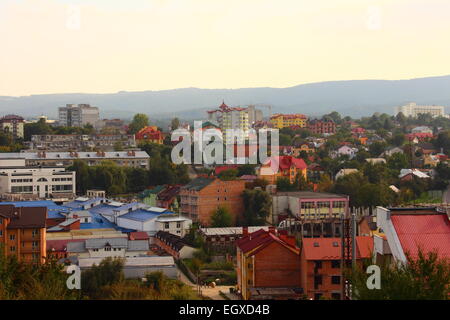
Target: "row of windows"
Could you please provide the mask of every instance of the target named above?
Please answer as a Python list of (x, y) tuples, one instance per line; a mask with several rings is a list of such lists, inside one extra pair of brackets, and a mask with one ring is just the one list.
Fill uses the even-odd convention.
[(14, 183), (22, 183), (33, 182), (33, 179), (11, 179), (11, 182)]
[[(322, 285), (323, 283), (323, 279), (322, 275), (318, 275), (314, 276), (314, 285), (317, 290), (318, 285)], [(337, 285), (341, 284), (341, 276), (331, 276), (331, 284)]]
[[(331, 260), (331, 267), (334, 268), (340, 268), (341, 261), (339, 260)], [(321, 269), (322, 267), (322, 261), (318, 260), (319, 261), (314, 261), (315, 267), (317, 269)]]
[(74, 179), (70, 178), (52, 178), (52, 181), (71, 181)]

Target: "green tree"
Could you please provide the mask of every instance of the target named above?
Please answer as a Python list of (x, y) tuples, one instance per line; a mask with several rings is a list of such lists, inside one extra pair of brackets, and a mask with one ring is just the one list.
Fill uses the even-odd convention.
[(405, 169), (410, 167), (409, 160), (406, 154), (398, 152), (396, 153), (395, 153), (387, 159), (387, 166), (392, 169), (397, 170)]
[(211, 226), (214, 227), (231, 227), (232, 225), (232, 217), (227, 208), (225, 207), (218, 207), (211, 217)]
[(253, 190), (245, 189), (242, 195), (243, 198), (245, 211), (244, 212), (244, 219), (243, 224), (249, 226), (264, 225), (267, 217), (269, 216), (272, 204), (272, 200), (270, 196), (267, 192), (257, 189)]
[(104, 287), (113, 285), (122, 282), (124, 279), (123, 268), (124, 264), (124, 260), (119, 258), (114, 258), (109, 257), (102, 260), (99, 265), (94, 265), (89, 269), (83, 272), (83, 276), (81, 278), (81, 285), (82, 293), (92, 299), (99, 299), (104, 298), (102, 290)]
[(171, 124), (171, 130), (175, 130), (179, 128), (180, 124), (180, 122), (178, 118), (176, 117), (172, 119)]
[(448, 260), (439, 257), (437, 252), (424, 252), (420, 247), (417, 258), (407, 254), (407, 263), (397, 263), (390, 265), (384, 265), (380, 266), (381, 272), (381, 288), (378, 290), (370, 290), (367, 286), (366, 282), (370, 275), (365, 272), (367, 266), (373, 263), (368, 261), (361, 267), (357, 267), (353, 270), (348, 270), (345, 272), (349, 275), (353, 288), (353, 298), (357, 300), (448, 300), (450, 284), (450, 265)]
[(290, 182), (288, 178), (284, 177), (278, 177), (276, 183), (277, 187), (277, 191), (294, 191), (295, 188), (294, 187)]
[(145, 127), (149, 125), (149, 119), (147, 115), (140, 113), (136, 114), (135, 114), (132, 121), (129, 126), (129, 133), (134, 134), (135, 134), (140, 130)]
[(223, 171), (218, 174), (218, 178), (224, 181), (236, 180), (238, 174), (238, 170), (236, 169), (228, 169)]

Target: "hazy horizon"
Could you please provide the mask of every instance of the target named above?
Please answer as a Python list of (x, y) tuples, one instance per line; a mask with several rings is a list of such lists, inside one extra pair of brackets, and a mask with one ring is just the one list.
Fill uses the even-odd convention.
[(450, 36), (450, 0), (319, 0), (313, 1), (283, 0), (143, 0), (124, 1), (102, 0), (0, 0), (0, 41), (2, 48), (0, 55), (0, 96), (21, 96), (45, 94), (138, 92), (189, 88), (220, 89), (257, 88), (261, 87), (282, 88), (318, 82), (360, 80), (400, 80), (450, 75)]

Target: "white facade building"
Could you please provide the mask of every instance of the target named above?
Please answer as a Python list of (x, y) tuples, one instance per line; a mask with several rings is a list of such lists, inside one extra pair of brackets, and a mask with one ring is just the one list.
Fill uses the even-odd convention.
[(444, 106), (438, 106), (430, 105), (426, 106), (426, 105), (422, 106), (418, 105), (415, 103), (409, 103), (408, 105), (402, 106), (396, 108), (396, 114), (401, 113), (399, 112), (403, 113), (406, 117), (412, 116), (410, 117), (416, 117), (420, 114), (429, 114), (435, 117), (441, 116), (445, 116), (445, 113)]
[(190, 228), (192, 224), (192, 220), (183, 216), (175, 214), (160, 214), (156, 219), (156, 231), (164, 231), (181, 237), (182, 239), (186, 235)]
[(7, 194), (21, 195), (25, 198), (55, 198), (73, 196), (76, 190), (76, 179), (75, 172), (71, 171), (66, 171), (65, 168), (57, 167), (37, 167), (25, 166), (25, 159), (2, 159), (0, 162), (0, 194), (4, 195)]

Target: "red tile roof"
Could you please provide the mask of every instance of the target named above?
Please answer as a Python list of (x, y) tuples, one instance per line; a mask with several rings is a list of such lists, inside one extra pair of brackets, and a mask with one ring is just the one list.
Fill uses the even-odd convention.
[(420, 247), (426, 252), (437, 250), (440, 257), (450, 258), (450, 223), (446, 214), (442, 214), (416, 215), (392, 215), (391, 219), (404, 252), (409, 252), (412, 257), (416, 257), (418, 253), (418, 248)]
[(253, 250), (259, 248), (252, 253), (254, 254), (266, 247), (270, 244), (275, 242), (279, 243), (284, 246), (299, 253), (299, 249), (295, 246), (293, 246), (287, 242), (284, 241), (272, 232), (261, 229), (254, 232), (236, 241), (237, 247), (241, 249), (244, 253), (246, 253)]
[(233, 169), (237, 169), (238, 167), (238, 165), (222, 165), (224, 166), (219, 166), (215, 167), (215, 174), (218, 175), (222, 172), (228, 170)]
[[(302, 249), (305, 256), (306, 260), (336, 260), (341, 259), (342, 255), (341, 246), (341, 238), (304, 238), (303, 241)], [(357, 236), (356, 239), (357, 259), (366, 258), (370, 258), (373, 251), (373, 240), (371, 237), (363, 236)]]
[(66, 251), (67, 244), (70, 242), (83, 242), (86, 240), (84, 239), (68, 239), (64, 240), (48, 240), (46, 241), (47, 251)]
[(293, 166), (298, 169), (302, 169), (302, 170), (307, 168), (307, 166), (304, 160), (302, 159), (298, 159), (291, 156), (279, 156), (277, 157), (271, 157), (265, 164), (265, 165), (270, 166), (274, 168), (276, 168), (277, 164), (280, 169), (288, 169), (292, 166)]
[(147, 232), (131, 232), (129, 235), (129, 240), (148, 240), (149, 238), (149, 234), (148, 236)]

